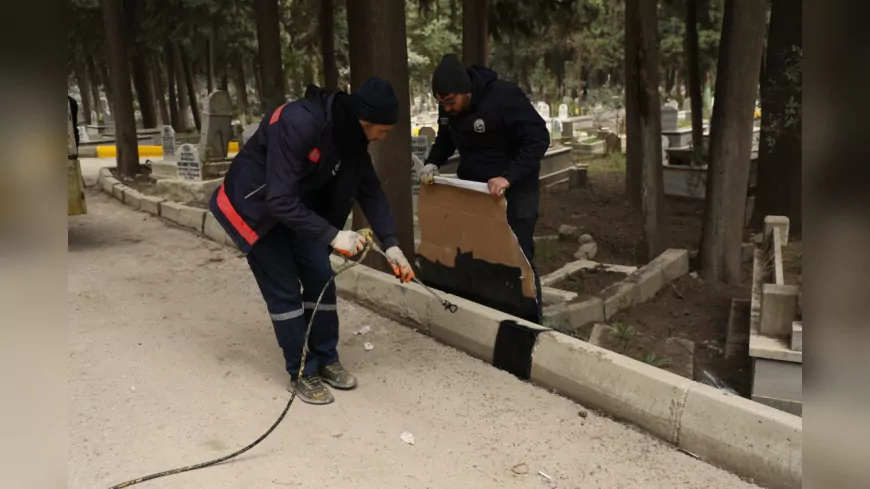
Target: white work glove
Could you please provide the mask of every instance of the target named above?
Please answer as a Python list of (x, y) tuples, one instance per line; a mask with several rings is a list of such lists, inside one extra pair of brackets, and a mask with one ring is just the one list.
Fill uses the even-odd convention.
[(434, 184), (434, 177), (439, 175), (439, 171), (438, 166), (430, 163), (424, 166), (420, 173), (420, 179), (423, 184), (430, 185)]
[(330, 242), (330, 246), (337, 252), (347, 257), (352, 257), (356, 255), (364, 249), (366, 241), (362, 235), (354, 231), (348, 230), (343, 230), (338, 232), (335, 238)]
[(385, 251), (388, 262), (392, 269), (394, 274), (402, 283), (406, 283), (412, 280), (415, 276), (413, 269), (401, 250), (398, 246), (392, 246)]

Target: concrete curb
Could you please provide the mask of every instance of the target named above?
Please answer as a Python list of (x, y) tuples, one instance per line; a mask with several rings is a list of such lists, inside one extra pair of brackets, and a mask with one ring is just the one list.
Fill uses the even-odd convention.
[[(563, 334), (447, 293), (443, 296), (458, 307), (456, 314), (445, 311), (440, 302), (417, 284), (401, 284), (391, 275), (358, 264), (337, 277), (336, 286), (339, 293), (473, 356), (542, 386), (555, 389), (564, 396), (641, 427), (658, 437), (708, 462), (773, 489), (799, 489), (802, 484), (802, 418), (741, 397), (737, 397)], [(232, 243), (209, 214), (203, 210), (165, 201), (158, 203), (161, 215), (222, 244)], [(101, 171), (99, 183), (101, 189), (113, 195), (120, 182)], [(681, 270), (661, 268), (666, 283), (680, 275)], [(333, 267), (345, 261), (333, 256)], [(121, 200), (133, 206), (134, 198)], [(597, 309), (604, 315), (603, 302)], [(193, 216), (200, 216), (199, 226)]]

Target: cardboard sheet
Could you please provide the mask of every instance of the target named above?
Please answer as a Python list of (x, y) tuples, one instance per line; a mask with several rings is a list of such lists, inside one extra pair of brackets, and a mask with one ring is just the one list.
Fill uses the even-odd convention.
[[(489, 298), (493, 302), (520, 301), (536, 305), (535, 283), (532, 269), (507, 221), (506, 212), (507, 204), (504, 197), (494, 198), (488, 193), (486, 184), (441, 177), (437, 177), (435, 185), (421, 185), (418, 212), (421, 240), (417, 254), (423, 281), (472, 300), (483, 298), (485, 304)], [(469, 260), (473, 262), (470, 269), (461, 271), (458, 267), (469, 266)]]

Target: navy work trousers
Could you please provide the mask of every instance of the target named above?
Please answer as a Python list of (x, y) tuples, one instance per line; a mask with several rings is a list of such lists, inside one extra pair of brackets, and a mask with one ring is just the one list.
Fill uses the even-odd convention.
[(248, 263), (255, 277), (269, 312), (278, 343), (282, 349), (287, 371), (294, 380), (298, 375), (306, 329), (318, 297), (325, 285), (329, 283), (317, 310), (307, 345), (308, 352), (303, 374), (307, 375), (318, 372), (318, 368), (338, 361), (337, 345), (339, 324), (336, 307), (336, 294), (334, 282), (330, 282), (333, 272), (329, 258), (330, 248), (301, 236), (282, 225), (278, 225), (256, 243), (247, 256)]

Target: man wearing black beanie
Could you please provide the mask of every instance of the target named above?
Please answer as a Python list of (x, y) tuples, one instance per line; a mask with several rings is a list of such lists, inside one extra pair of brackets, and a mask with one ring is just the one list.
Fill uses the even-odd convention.
[[(339, 321), (337, 316), (335, 285), (330, 283), (320, 302), (307, 344), (303, 344), (307, 326), (320, 292), (333, 276), (329, 257), (331, 250), (350, 257), (362, 251), (366, 240), (357, 232), (343, 229), (354, 202), (358, 203), (383, 247), (395, 274), (403, 283), (411, 280), (415, 273), (398, 246), (396, 224), (368, 152), (368, 142), (385, 138), (398, 119), (398, 101), (390, 83), (379, 78), (371, 78), (352, 94), (325, 91), (313, 85), (309, 86), (303, 99), (286, 103), (264, 118), (256, 131), (233, 160), (224, 181), (211, 198), (210, 209), (227, 234), (245, 255), (264, 299), (291, 381), (290, 386), (303, 401), (313, 404), (330, 404), (334, 398), (323, 382), (339, 389), (350, 389), (356, 386), (356, 378), (341, 366), (337, 350)], [(297, 380), (303, 347), (309, 349), (301, 376)]]
[[(487, 183), (492, 196), (504, 196), (507, 201), (507, 219), (533, 269), (534, 245), (533, 235), (538, 215), (540, 162), (546, 152), (550, 141), (546, 123), (533, 107), (530, 101), (517, 85), (500, 79), (494, 71), (481, 66), (463, 67), (456, 55), (448, 54), (443, 57), (432, 76), (432, 89), (440, 105), (438, 133), (420, 176), (423, 183), (432, 184), (439, 168), (458, 150), (460, 159), (457, 176), (461, 179)], [(541, 296), (539, 278), (535, 272), (538, 305), (537, 318), (541, 322)]]

